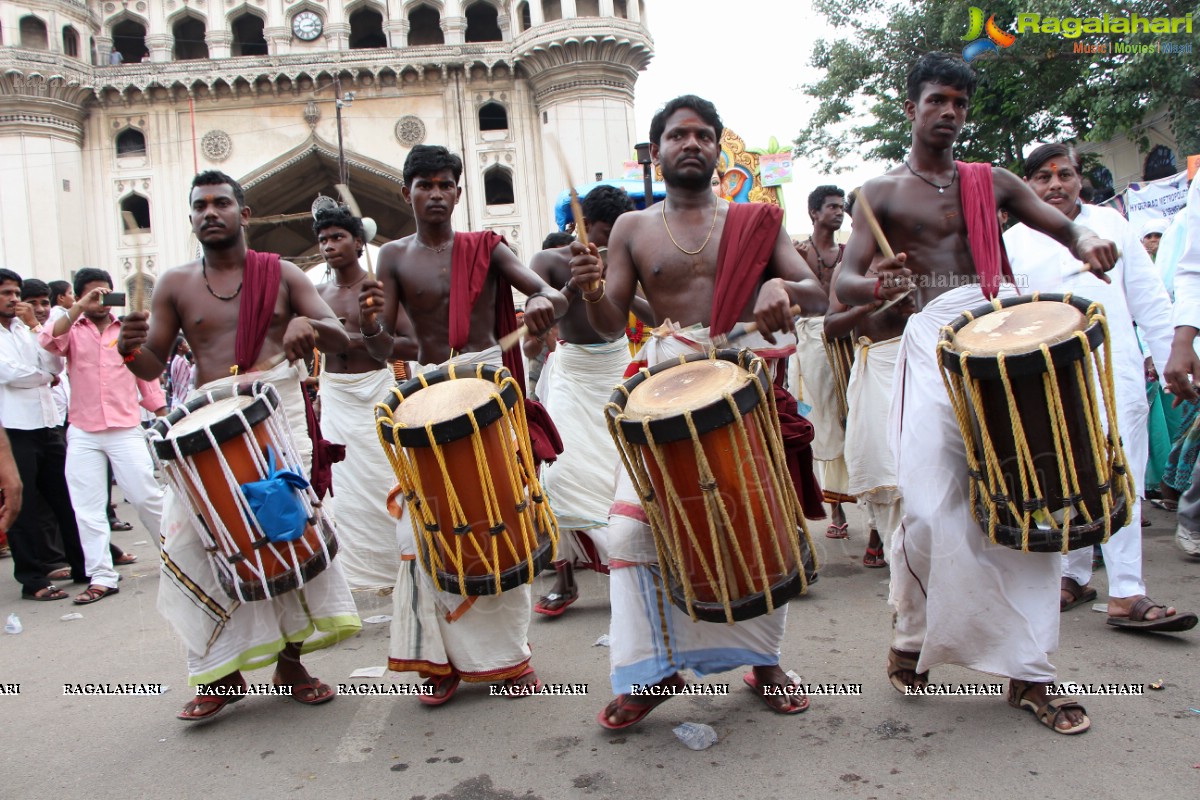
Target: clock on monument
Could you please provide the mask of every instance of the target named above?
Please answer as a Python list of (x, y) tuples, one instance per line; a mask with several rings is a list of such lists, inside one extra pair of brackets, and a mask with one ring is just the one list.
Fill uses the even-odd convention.
[(292, 30), (295, 37), (302, 41), (312, 41), (316, 39), (322, 34), (323, 26), (322, 18), (315, 12), (308, 10), (297, 12), (292, 18)]

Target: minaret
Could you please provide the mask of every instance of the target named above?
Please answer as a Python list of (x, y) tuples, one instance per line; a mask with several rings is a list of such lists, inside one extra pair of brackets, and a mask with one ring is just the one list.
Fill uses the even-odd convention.
[[(567, 186), (556, 156), (547, 149), (550, 135), (558, 139), (566, 155), (574, 181), (582, 184), (596, 180), (597, 174), (606, 179), (619, 178), (622, 162), (634, 158), (633, 146), (639, 139), (635, 126), (634, 87), (639, 72), (644, 69), (652, 57), (653, 42), (641, 18), (642, 7), (638, 0), (562, 0), (552, 4), (537, 0), (528, 0), (530, 27), (514, 36), (514, 50), (523, 74), (529, 79), (538, 116), (546, 197), (553, 199)], [(525, 2), (513, 3), (514, 30), (521, 28)], [(561, 19), (546, 19), (546, 12), (561, 8)]]

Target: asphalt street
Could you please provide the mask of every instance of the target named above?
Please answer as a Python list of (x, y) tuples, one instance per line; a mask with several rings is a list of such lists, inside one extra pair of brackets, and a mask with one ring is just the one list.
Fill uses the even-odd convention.
[[(820, 581), (808, 596), (790, 604), (783, 664), (811, 683), (862, 684), (862, 696), (813, 696), (810, 711), (791, 718), (770, 713), (733, 672), (704, 679), (717, 695), (672, 698), (634, 729), (609, 733), (594, 722), (610, 696), (607, 648), (593, 644), (609, 629), (607, 579), (584, 572), (581, 600), (557, 621), (535, 617), (528, 632), (540, 678), (551, 684), (587, 684), (587, 695), (492, 698), (484, 685), (465, 685), (446, 707), (426, 709), (412, 695), (342, 696), (321, 707), (306, 707), (282, 697), (250, 697), (203, 724), (184, 724), (173, 717), (189, 697), (182, 644), (154, 608), (158, 585), (157, 550), (127, 504), (120, 511), (136, 528), (114, 538), (141, 561), (125, 569), (120, 593), (87, 607), (20, 600), (19, 586), (6, 575), (0, 593), (0, 615), (18, 614), (25, 631), (0, 637), (0, 715), (6, 735), (0, 762), (0, 798), (205, 798), (336, 797), (351, 800), (557, 800), (561, 798), (846, 798), (997, 797), (1177, 798), (1198, 795), (1200, 768), (1200, 628), (1183, 635), (1130, 634), (1107, 627), (1104, 615), (1084, 605), (1062, 616), (1061, 648), (1054, 660), (1064, 681), (1142, 685), (1162, 680), (1162, 689), (1142, 694), (1084, 698), (1093, 729), (1082, 736), (1058, 736), (995, 696), (902, 697), (888, 684), (884, 669), (890, 629), (886, 572), (859, 566), (866, 537), (853, 510), (848, 542), (815, 537), (823, 562)], [(1151, 508), (1144, 548), (1150, 595), (1186, 610), (1200, 610), (1200, 560), (1188, 560), (1173, 543), (1173, 516)], [(312, 673), (331, 683), (391, 685), (393, 678), (349, 679), (353, 670), (386, 664), (388, 624), (367, 622), (361, 635), (304, 659)], [(137, 696), (68, 695), (67, 683), (165, 684), (166, 693)], [(709, 750), (689, 751), (671, 732), (681, 722), (707, 723), (720, 738)], [(1000, 678), (944, 667), (932, 676), (936, 683), (998, 684)], [(368, 595), (358, 598), (362, 618), (391, 614), (390, 598)], [(270, 669), (248, 674), (250, 683), (269, 683)], [(534, 591), (547, 591), (553, 576), (541, 576)], [(1092, 584), (1106, 597), (1102, 570)]]

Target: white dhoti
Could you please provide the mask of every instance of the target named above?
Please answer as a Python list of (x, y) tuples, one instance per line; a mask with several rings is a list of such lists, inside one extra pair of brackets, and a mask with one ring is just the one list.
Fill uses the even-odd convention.
[[(614, 694), (631, 694), (634, 685), (652, 685), (686, 667), (700, 676), (730, 670), (744, 665), (767, 666), (778, 664), (787, 618), (786, 605), (771, 614), (734, 624), (697, 622), (675, 606), (662, 582), (654, 540), (631, 479), (623, 468), (619, 474), (614, 502), (609, 521), (610, 595), (612, 612), (610, 632), (611, 681)], [(638, 357), (652, 366), (661, 361), (707, 348), (710, 341), (706, 329), (688, 329), (670, 337), (651, 336)], [(787, 358), (791, 346), (781, 343), (776, 351), (756, 334), (737, 341), (738, 346), (753, 348), (766, 358)]]
[(395, 521), (387, 511), (387, 495), (396, 478), (378, 439), (374, 419), (374, 405), (385, 398), (396, 381), (391, 367), (365, 373), (353, 374), (332, 373), (322, 369), (320, 379), (322, 433), (328, 440), (346, 445), (346, 459), (333, 465), (333, 492), (323, 502), (337, 523), (340, 548), (339, 559), (351, 590), (370, 590), (393, 586), (400, 566), (399, 550), (395, 534)]
[[(418, 563), (415, 534), (406, 503), (401, 503), (402, 514), (395, 528), (399, 541), (402, 563), (395, 582), (388, 667), (397, 672), (415, 671), (425, 677), (442, 676), (457, 673), (466, 681), (484, 682), (499, 681), (517, 677), (526, 669), (531, 655), (527, 635), (532, 610), (531, 587), (527, 583), (497, 595), (465, 597), (441, 591), (432, 578)], [(498, 345), (483, 351), (452, 358), (453, 363), (501, 365), (501, 353)], [(419, 372), (427, 372), (442, 365), (420, 367)]]
[(879, 533), (883, 541), (884, 553), (889, 553), (894, 532), (899, 527), (903, 508), (897, 478), (895, 460), (888, 440), (889, 412), (892, 404), (895, 369), (901, 341), (900, 337), (874, 343), (863, 337), (858, 343), (847, 390), (848, 412), (845, 434), (845, 448), (849, 493), (855, 496), (866, 514), (870, 527)]
[(538, 386), (542, 402), (558, 428), (563, 444), (563, 451), (556, 461), (543, 467), (541, 483), (560, 528), (559, 557), (579, 566), (607, 571), (606, 530), (620, 464), (619, 457), (605, 420), (604, 409), (616, 386), (621, 383), (630, 361), (627, 338), (623, 336), (616, 341), (598, 344), (573, 344), (560, 342), (544, 368)]
[[(220, 586), (197, 528), (191, 502), (169, 490), (165, 498), (162, 531), (162, 572), (159, 585), (158, 608), (186, 644), (190, 685), (209, 683), (239, 670), (260, 668), (275, 663), (279, 653), (288, 643), (302, 643), (303, 653), (328, 646), (361, 630), (361, 623), (337, 557), (325, 570), (299, 588), (276, 598), (243, 603), (230, 598)], [(306, 474), (310, 468), (312, 445), (306, 433), (303, 395), (296, 369), (285, 363), (254, 377), (277, 387), (285, 417)], [(194, 394), (248, 379), (244, 376), (219, 380), (198, 388)]]
[(802, 318), (796, 325), (797, 342), (796, 353), (791, 363), (796, 367), (795, 379), (789, 383), (793, 394), (812, 407), (812, 411), (805, 415), (814, 426), (814, 438), (811, 446), (817, 469), (817, 475), (827, 503), (853, 502), (854, 498), (848, 487), (848, 477), (845, 459), (845, 431), (833, 371), (826, 352), (823, 335), (823, 317)]
[[(986, 303), (978, 285), (961, 286), (939, 296), (908, 321), (898, 358), (891, 416), (891, 438), (904, 505), (903, 521), (893, 541), (891, 556), (891, 603), (897, 615), (893, 647), (906, 651), (921, 651), (918, 672), (945, 664), (955, 664), (1002, 676), (1037, 682), (1053, 681), (1056, 672), (1048, 657), (1058, 648), (1060, 557), (1059, 553), (1024, 553), (990, 543), (980, 529), (969, 505), (968, 478), (964, 443), (940, 373), (936, 345), (941, 328), (965, 310)], [(1014, 296), (1015, 291), (1007, 285), (1000, 289), (1000, 297)]]

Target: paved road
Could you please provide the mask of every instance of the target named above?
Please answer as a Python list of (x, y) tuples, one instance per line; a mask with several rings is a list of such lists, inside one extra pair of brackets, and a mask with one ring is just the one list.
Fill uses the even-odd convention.
[[(125, 572), (120, 594), (89, 607), (22, 601), (4, 563), (0, 615), (18, 612), (26, 630), (18, 636), (0, 635), (0, 684), (20, 683), (20, 695), (0, 695), (5, 741), (0, 761), (0, 798), (202, 798), (335, 797), (351, 800), (558, 800), (562, 798), (814, 798), (1012, 797), (1167, 798), (1195, 796), (1200, 775), (1200, 630), (1177, 637), (1127, 634), (1105, 627), (1103, 615), (1081, 606), (1063, 617), (1059, 666), (1063, 680), (1134, 683), (1164, 679), (1166, 688), (1137, 697), (1093, 697), (1087, 703), (1094, 729), (1080, 737), (1058, 737), (997, 697), (903, 698), (886, 683), (884, 661), (889, 635), (885, 574), (858, 567), (864, 541), (854, 514), (849, 542), (821, 540), (823, 577), (810, 596), (792, 603), (783, 664), (810, 681), (862, 683), (862, 697), (814, 697), (810, 711), (795, 718), (768, 713), (732, 673), (708, 678), (709, 685), (730, 684), (728, 696), (675, 698), (630, 732), (608, 733), (593, 722), (609, 696), (607, 649), (592, 645), (609, 625), (606, 582), (598, 576), (583, 575), (584, 598), (557, 622), (536, 618), (529, 631), (539, 674), (550, 683), (588, 683), (588, 697), (489, 698), (484, 687), (466, 686), (448, 706), (428, 710), (411, 697), (344, 697), (314, 709), (277, 697), (250, 697), (204, 725), (188, 726), (172, 716), (188, 698), (183, 647), (154, 609), (158, 580), (154, 547), (144, 529), (116, 535), (142, 561)], [(1168, 515), (1152, 509), (1144, 556), (1153, 595), (1187, 609), (1200, 609), (1200, 562), (1185, 560), (1173, 543)], [(386, 663), (387, 624), (367, 624), (362, 635), (305, 659), (313, 673), (332, 683), (346, 682), (354, 669)], [(65, 682), (164, 682), (167, 694), (139, 697), (63, 696)], [(672, 728), (684, 721), (709, 723), (721, 739), (706, 751), (688, 751), (673, 737)], [(947, 667), (933, 677), (940, 682), (991, 682), (990, 677)], [(369, 596), (360, 601), (362, 617), (391, 613), (389, 599)], [(84, 619), (64, 622), (60, 616), (78, 610)], [(269, 671), (258, 671), (250, 680), (269, 682)], [(1105, 596), (1102, 572), (1094, 582)]]

